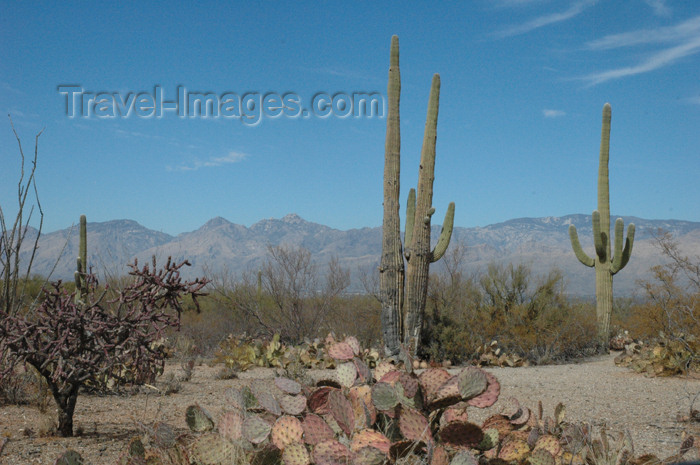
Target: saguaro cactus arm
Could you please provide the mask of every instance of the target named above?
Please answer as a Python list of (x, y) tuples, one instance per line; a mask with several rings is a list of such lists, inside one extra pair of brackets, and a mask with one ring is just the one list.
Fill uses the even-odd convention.
[(442, 258), (448, 247), (452, 235), (454, 218), (455, 203), (451, 202), (448, 207), (437, 244), (431, 253), (431, 262), (435, 262)]
[(622, 219), (618, 218), (615, 225), (615, 247), (614, 256), (611, 268), (611, 273), (614, 274), (623, 269), (629, 261), (632, 251), (635, 232), (635, 226), (632, 222), (628, 227), (627, 234), (625, 241), (624, 250), (622, 247), (622, 242), (624, 234), (624, 223)]
[(569, 233), (571, 244), (576, 256), (582, 264), (589, 267), (593, 267), (595, 264), (595, 260), (587, 255), (583, 250), (580, 243), (575, 225), (569, 225)]

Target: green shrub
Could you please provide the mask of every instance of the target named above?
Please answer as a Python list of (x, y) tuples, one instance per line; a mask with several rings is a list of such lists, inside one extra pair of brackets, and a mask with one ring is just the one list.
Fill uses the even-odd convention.
[(574, 301), (566, 297), (562, 274), (556, 269), (543, 276), (533, 277), (530, 268), (525, 265), (489, 265), (487, 272), (480, 276), (466, 276), (460, 272), (454, 261), (448, 264), (445, 272), (431, 276), (426, 323), (424, 334), (425, 357), (438, 361), (448, 359), (456, 363), (478, 358), (483, 347), (495, 340), (502, 350), (535, 363), (551, 363), (592, 354), (595, 350), (595, 322), (593, 305), (587, 303)]

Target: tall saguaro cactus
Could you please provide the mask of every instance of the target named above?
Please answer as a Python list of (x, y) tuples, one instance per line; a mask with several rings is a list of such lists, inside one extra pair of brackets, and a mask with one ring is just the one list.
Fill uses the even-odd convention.
[(403, 305), (405, 272), (400, 233), (399, 203), (400, 185), (400, 125), (399, 106), (401, 85), (400, 81), (398, 36), (392, 36), (388, 89), (388, 106), (385, 151), (385, 162), (383, 182), (384, 186), (382, 241), (382, 254), (380, 267), (381, 322), (386, 355), (391, 356), (398, 354), (402, 333), (402, 322), (401, 318)]
[(569, 230), (570, 238), (573, 249), (580, 262), (589, 267), (594, 267), (596, 274), (596, 311), (599, 343), (606, 348), (609, 334), (610, 321), (613, 305), (613, 276), (625, 267), (631, 256), (634, 239), (635, 229), (634, 223), (629, 225), (623, 249), (624, 225), (622, 218), (618, 218), (615, 223), (614, 255), (611, 247), (610, 232), (609, 173), (608, 171), (611, 112), (611, 104), (605, 103), (603, 110), (603, 115), (598, 180), (598, 209), (592, 213), (592, 223), (595, 255), (592, 259), (582, 249), (575, 226), (570, 224)]
[(88, 287), (86, 279), (86, 276), (88, 272), (87, 263), (87, 239), (86, 216), (82, 214), (80, 218), (79, 235), (79, 255), (77, 258), (77, 268), (74, 274), (77, 301), (83, 301), (88, 292)]
[(449, 205), (438, 242), (434, 250), (430, 249), (431, 218), (435, 210), (432, 206), (437, 121), (439, 104), (440, 76), (434, 75), (431, 88), (420, 166), (417, 198), (415, 189), (410, 190), (407, 208), (405, 247), (404, 252), (400, 234), (399, 198), (400, 190), (400, 124), (399, 109), (400, 93), (399, 44), (397, 36), (392, 36), (388, 90), (388, 106), (384, 177), (384, 207), (382, 253), (380, 268), (380, 295), (382, 303), (381, 318), (385, 350), (388, 356), (398, 355), (402, 341), (415, 353), (418, 349), (427, 293), (429, 264), (441, 258), (448, 247), (452, 232), (454, 215), (454, 202)]

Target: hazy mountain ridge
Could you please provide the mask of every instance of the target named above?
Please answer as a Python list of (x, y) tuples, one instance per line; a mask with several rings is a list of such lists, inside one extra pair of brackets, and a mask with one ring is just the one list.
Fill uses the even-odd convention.
[[(220, 217), (213, 218), (196, 230), (174, 236), (148, 229), (131, 220), (115, 220), (99, 223), (88, 223), (88, 261), (98, 272), (116, 275), (127, 272), (126, 264), (137, 258), (141, 264), (155, 255), (162, 261), (171, 256), (176, 260), (188, 259), (192, 264), (185, 274), (190, 276), (227, 271), (238, 274), (246, 270), (256, 270), (265, 259), (268, 245), (286, 244), (308, 248), (321, 266), (334, 256), (353, 271), (375, 269), (381, 253), (381, 227), (341, 230), (307, 221), (293, 213), (279, 219), (264, 219), (248, 227), (236, 224)], [(535, 274), (546, 273), (556, 265), (566, 276), (569, 293), (581, 295), (592, 295), (594, 286), (594, 273), (575, 259), (569, 241), (568, 228), (571, 223), (577, 227), (583, 247), (589, 254), (593, 255), (591, 215), (574, 214), (561, 217), (520, 218), (482, 227), (454, 227), (452, 243), (466, 245), (465, 265), (468, 271), (484, 270), (491, 261), (527, 263)], [(676, 220), (651, 220), (624, 216), (625, 230), (631, 221), (637, 226), (632, 260), (615, 278), (616, 295), (629, 295), (637, 289), (636, 280), (647, 277), (649, 268), (662, 260), (654, 246), (652, 234), (660, 228), (673, 233), (687, 255), (700, 255), (700, 222)], [(33, 272), (48, 275), (60, 255), (52, 278), (72, 279), (78, 247), (77, 228), (73, 227), (41, 235)], [(435, 225), (432, 238), (436, 241), (441, 227)]]

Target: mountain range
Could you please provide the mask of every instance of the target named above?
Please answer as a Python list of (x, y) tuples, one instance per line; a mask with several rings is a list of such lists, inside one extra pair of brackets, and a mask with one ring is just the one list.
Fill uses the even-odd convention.
[[(329, 259), (335, 257), (353, 273), (353, 290), (361, 289), (357, 277), (360, 272), (376, 272), (381, 252), (381, 227), (341, 230), (307, 221), (295, 214), (290, 214), (280, 219), (264, 219), (248, 227), (233, 223), (221, 217), (212, 218), (197, 230), (173, 236), (149, 229), (132, 220), (118, 220), (88, 223), (88, 261), (99, 274), (120, 275), (127, 273), (126, 264), (137, 258), (141, 264), (154, 255), (162, 262), (169, 256), (176, 260), (188, 259), (192, 265), (182, 274), (189, 277), (226, 272), (238, 275), (246, 271), (256, 271), (267, 258), (269, 245), (287, 245), (308, 248), (322, 273)], [(582, 245), (589, 255), (593, 255), (591, 215), (574, 214), (560, 217), (521, 218), (482, 227), (455, 227), (450, 247), (460, 243), (466, 250), (464, 265), (467, 272), (485, 271), (489, 263), (526, 263), (536, 275), (545, 274), (553, 267), (559, 268), (565, 276), (567, 292), (572, 295), (589, 296), (594, 294), (594, 272), (578, 262), (569, 243), (568, 228), (571, 223), (577, 227)], [(676, 220), (652, 220), (623, 216), (626, 226), (633, 221), (637, 227), (632, 257), (625, 269), (615, 276), (615, 291), (618, 296), (639, 294), (638, 280), (650, 278), (649, 268), (664, 261), (652, 235), (659, 230), (669, 231), (680, 244), (683, 252), (691, 256), (700, 256), (700, 222)], [(56, 279), (72, 279), (78, 249), (77, 226), (41, 235), (32, 272)], [(437, 239), (441, 227), (433, 226), (433, 240)], [(27, 248), (23, 253), (25, 260), (29, 252)], [(431, 270), (440, 269), (439, 262)]]

